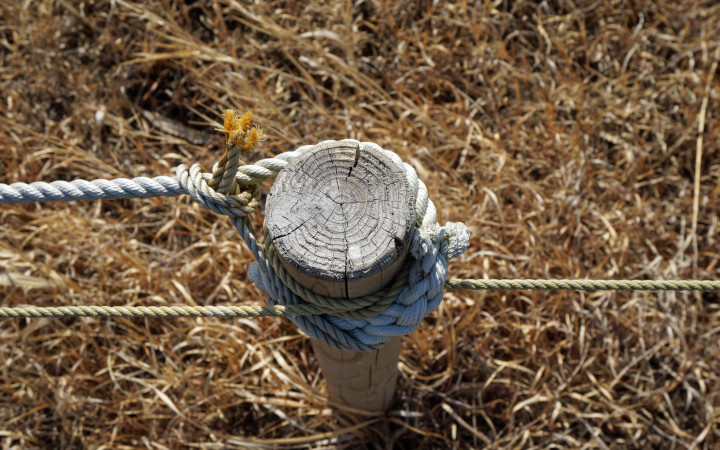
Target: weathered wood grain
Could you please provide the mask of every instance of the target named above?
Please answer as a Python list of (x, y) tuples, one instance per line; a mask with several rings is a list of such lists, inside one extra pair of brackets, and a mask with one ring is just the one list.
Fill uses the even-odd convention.
[(406, 257), (414, 225), (414, 194), (410, 190), (402, 167), (380, 152), (351, 141), (324, 142), (292, 163), (278, 175), (267, 201), (266, 212), (266, 225), (283, 264), (296, 280), (315, 292), (339, 298), (358, 297), (378, 290), (392, 279)]
[(397, 336), (390, 339), (382, 348), (368, 352), (359, 352), (333, 348), (315, 339), (311, 340), (312, 346), (319, 363), (323, 370), (327, 384), (328, 394), (331, 399), (363, 410), (376, 411), (386, 410), (391, 406), (394, 399), (398, 375), (397, 365), (401, 346), (401, 337)]

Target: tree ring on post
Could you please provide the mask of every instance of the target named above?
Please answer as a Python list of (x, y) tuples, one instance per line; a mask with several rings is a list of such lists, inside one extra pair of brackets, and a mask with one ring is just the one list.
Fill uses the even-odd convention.
[(415, 193), (411, 191), (401, 162), (392, 160), (375, 144), (347, 140), (322, 142), (292, 162), (278, 174), (267, 200), (265, 223), (280, 260), (285, 268), (295, 280), (316, 293), (337, 298), (354, 298), (377, 291), (387, 284), (401, 267), (407, 255), (415, 224)]

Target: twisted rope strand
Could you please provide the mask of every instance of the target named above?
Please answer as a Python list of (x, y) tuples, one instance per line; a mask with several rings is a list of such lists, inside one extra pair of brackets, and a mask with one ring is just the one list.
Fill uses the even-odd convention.
[[(95, 317), (177, 318), (182, 317), (227, 317), (240, 318), (304, 316), (329, 313), (325, 305), (300, 304), (298, 305), (286, 305), (262, 306), (258, 305), (236, 306), (74, 306), (46, 307), (25, 306), (17, 307), (0, 307), (0, 318), (26, 318)], [(706, 280), (571, 280), (491, 279), (483, 280), (465, 279), (450, 279), (445, 282), (445, 288), (460, 290), (569, 290), (596, 291), (600, 290), (623, 291), (720, 291), (720, 281)]]
[(209, 186), (221, 193), (227, 195), (233, 192), (235, 185), (235, 175), (240, 163), (241, 147), (229, 144), (228, 143), (228, 148), (218, 163), (218, 167), (213, 174), (211, 181), (209, 182)]
[[(106, 200), (156, 197), (172, 197), (184, 194), (191, 194), (177, 175), (175, 177), (161, 176), (150, 178), (146, 177), (108, 179), (101, 179), (89, 181), (80, 179), (69, 182), (64, 181), (24, 183), (0, 184), (0, 204), (22, 203), (104, 199)], [(273, 158), (269, 158), (258, 161), (252, 165), (238, 167), (236, 177), (237, 183), (242, 186), (256, 185), (265, 180), (273, 177), (291, 161), (301, 155), (296, 151), (284, 153)], [(212, 173), (202, 173), (202, 179), (208, 184), (212, 178)]]
[(137, 307), (131, 306), (77, 306), (43, 307), (28, 306), (18, 307), (0, 307), (0, 318), (37, 318), (42, 317), (49, 318), (72, 317), (144, 317), (163, 318), (196, 317), (283, 317), (291, 315), (306, 315), (320, 313), (316, 307), (302, 305), (282, 306), (284, 305), (266, 306), (251, 305), (249, 306), (144, 306)]
[(160, 196), (171, 197), (187, 193), (179, 181), (175, 177), (160, 176), (154, 178), (140, 177), (131, 179), (121, 178), (110, 180), (101, 179), (90, 181), (83, 180), (65, 181), (55, 181), (51, 183), (39, 182), (29, 183), (14, 183), (9, 185), (0, 183), (0, 204), (21, 203), (38, 201), (42, 202), (59, 201), (136, 198), (158, 197)]
[(577, 280), (561, 279), (557, 280), (545, 279), (489, 279), (485, 280), (479, 279), (448, 279), (445, 283), (446, 288), (453, 289), (486, 290), (565, 290), (588, 291), (608, 290), (617, 291), (720, 291), (720, 280)]

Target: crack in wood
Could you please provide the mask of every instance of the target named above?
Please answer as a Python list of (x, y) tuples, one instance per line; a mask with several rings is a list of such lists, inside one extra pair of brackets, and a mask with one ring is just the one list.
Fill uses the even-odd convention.
[(268, 198), (266, 224), (270, 235), (278, 250), (278, 256), (287, 270), (299, 283), (319, 293), (339, 298), (353, 298), (373, 292), (393, 278), (406, 254), (412, 234), (414, 219), (414, 195), (410, 191), (403, 167), (389, 159), (381, 152), (355, 144), (329, 142), (319, 144), (315, 150), (294, 161), (279, 174)]

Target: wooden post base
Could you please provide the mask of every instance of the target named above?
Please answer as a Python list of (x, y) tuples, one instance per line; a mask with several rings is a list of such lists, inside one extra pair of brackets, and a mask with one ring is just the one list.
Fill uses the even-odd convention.
[(331, 347), (315, 339), (311, 339), (311, 343), (327, 383), (328, 394), (331, 401), (369, 411), (385, 411), (393, 404), (398, 374), (397, 366), (401, 344), (401, 337), (397, 336), (390, 339), (382, 348), (373, 351), (361, 352), (349, 350), (342, 350)]

